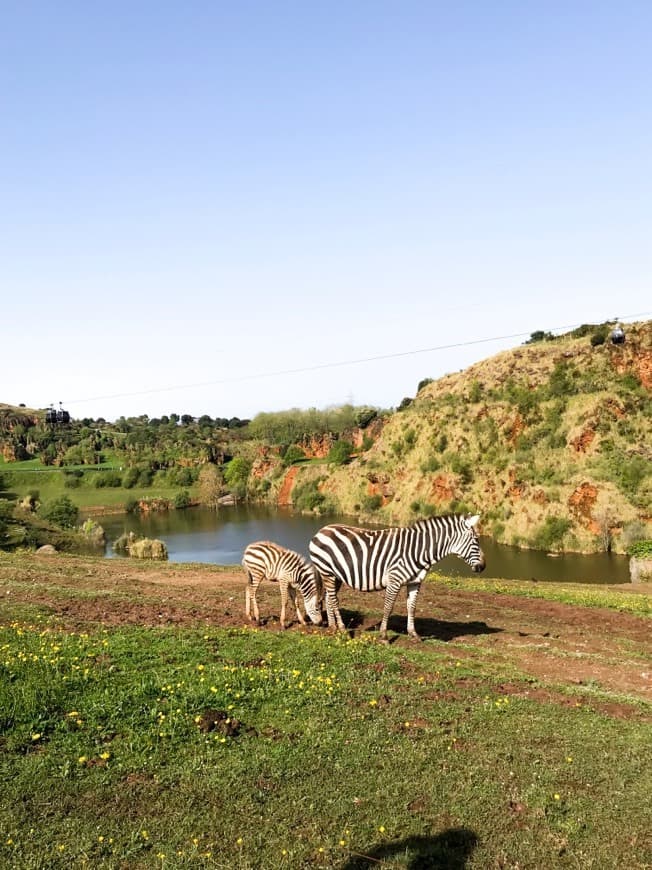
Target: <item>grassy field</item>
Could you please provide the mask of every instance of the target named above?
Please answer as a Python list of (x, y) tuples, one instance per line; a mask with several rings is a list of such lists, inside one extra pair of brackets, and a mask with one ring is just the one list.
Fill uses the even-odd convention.
[[(155, 480), (153, 485), (145, 487), (137, 485), (131, 488), (106, 486), (99, 488), (94, 485), (95, 478), (101, 473), (114, 470), (119, 471), (120, 467), (113, 459), (98, 467), (81, 466), (67, 466), (63, 468), (54, 468), (43, 465), (38, 459), (19, 462), (5, 463), (0, 460), (0, 473), (4, 478), (6, 488), (18, 498), (22, 498), (34, 490), (38, 491), (40, 503), (44, 503), (65, 495), (82, 510), (100, 505), (109, 509), (124, 509), (124, 505), (131, 500), (162, 498), (172, 501), (182, 488), (194, 494), (194, 487), (185, 487), (162, 485)], [(73, 488), (66, 486), (66, 472), (83, 471), (80, 485)]]
[[(103, 560), (74, 558), (55, 569), (13, 556), (0, 558), (0, 778), (4, 784), (0, 800), (0, 866), (10, 868), (102, 867), (329, 868), (395, 867), (408, 868), (642, 868), (652, 866), (649, 802), (651, 792), (652, 705), (627, 698), (625, 716), (587, 702), (587, 693), (523, 674), (516, 660), (465, 655), (441, 641), (383, 646), (368, 632), (349, 640), (315, 630), (278, 632), (191, 618), (198, 594), (188, 592), (186, 617), (181, 625), (120, 624), (68, 618), (90, 606), (135, 613), (144, 601), (164, 611), (171, 591), (148, 582), (167, 570), (171, 582), (187, 582), (191, 569), (107, 567), (121, 583), (118, 594), (98, 572)], [(590, 698), (600, 701), (600, 689), (593, 687)]]

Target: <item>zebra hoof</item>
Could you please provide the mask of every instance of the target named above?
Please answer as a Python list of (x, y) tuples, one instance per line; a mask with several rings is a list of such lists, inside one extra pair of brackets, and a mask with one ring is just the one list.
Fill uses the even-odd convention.
[(410, 634), (409, 632), (409, 636), (413, 641), (417, 642), (421, 642), (423, 640), (421, 636), (417, 633), (415, 632), (411, 632)]

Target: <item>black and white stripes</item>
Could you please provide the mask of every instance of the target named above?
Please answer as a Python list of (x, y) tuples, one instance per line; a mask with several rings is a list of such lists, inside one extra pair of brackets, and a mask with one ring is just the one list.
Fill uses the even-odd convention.
[(358, 591), (386, 590), (383, 617), (380, 628), (381, 639), (386, 639), (387, 624), (400, 587), (407, 586), (408, 635), (418, 638), (414, 625), (414, 615), (417, 597), (421, 582), (431, 566), (449, 554), (455, 554), (465, 561), (477, 572), (484, 570), (485, 561), (475, 529), (479, 516), (450, 515), (420, 520), (411, 526), (369, 530), (340, 525), (328, 525), (319, 530), (310, 543), (311, 560), (320, 572), (324, 587), (329, 626), (345, 629), (340, 613), (337, 594), (342, 582)]
[(281, 594), (281, 627), (285, 628), (286, 607), (288, 592), (294, 605), (299, 622), (305, 626), (305, 621), (296, 601), (296, 591), (299, 590), (303, 598), (307, 615), (314, 624), (321, 624), (321, 584), (319, 575), (314, 567), (300, 554), (269, 541), (258, 541), (248, 545), (244, 552), (242, 564), (247, 576), (246, 599), (246, 616), (251, 619), (251, 610), (253, 605), (253, 619), (259, 622), (259, 612), (256, 596), (258, 587), (263, 579), (278, 581)]

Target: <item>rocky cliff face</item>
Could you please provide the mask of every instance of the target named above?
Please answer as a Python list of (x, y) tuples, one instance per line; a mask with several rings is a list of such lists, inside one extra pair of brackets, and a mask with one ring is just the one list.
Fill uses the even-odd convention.
[[(483, 531), (501, 542), (589, 552), (609, 548), (622, 552), (634, 527), (652, 529), (652, 322), (627, 326), (625, 345), (592, 345), (589, 336), (560, 338), (503, 352), (460, 373), (428, 383), (407, 409), (394, 413), (373, 430), (373, 445), (357, 453), (349, 464), (341, 467), (319, 466), (320, 490), (343, 512), (357, 518), (386, 523), (408, 523), (427, 513), (469, 510), (483, 515)], [(325, 457), (333, 443), (327, 438), (302, 445), (310, 457)], [(299, 468), (292, 484), (317, 476), (314, 468)], [(366, 431), (353, 442), (362, 445)]]

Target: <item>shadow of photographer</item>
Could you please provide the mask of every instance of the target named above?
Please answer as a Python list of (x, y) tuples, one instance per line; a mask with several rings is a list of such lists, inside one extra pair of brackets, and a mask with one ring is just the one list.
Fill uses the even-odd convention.
[[(465, 828), (451, 828), (433, 836), (413, 836), (395, 842), (385, 843), (372, 847), (363, 853), (355, 853), (341, 866), (341, 870), (363, 870), (382, 865), (385, 859), (393, 859), (400, 855), (404, 855), (407, 863), (399, 865), (407, 870), (464, 870), (470, 857), (478, 842), (478, 837), (472, 830)], [(392, 867), (400, 866), (392, 861)]]

